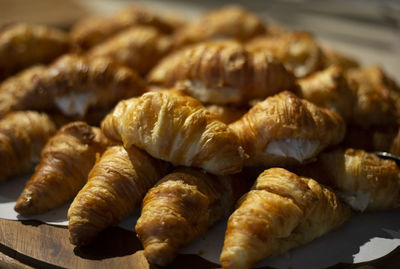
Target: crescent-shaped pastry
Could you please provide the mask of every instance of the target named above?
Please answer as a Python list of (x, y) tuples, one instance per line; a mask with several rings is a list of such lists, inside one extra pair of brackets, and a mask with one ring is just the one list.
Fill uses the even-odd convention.
[(19, 23), (17, 24), (13, 24), (0, 30), (0, 81), (5, 78), (18, 72), (27, 67), (38, 64), (46, 64), (68, 51), (70, 46), (69, 43), (68, 35), (60, 30), (45, 26)]
[(311, 74), (323, 68), (323, 54), (318, 44), (311, 34), (307, 32), (293, 32), (275, 36), (269, 36), (256, 38), (247, 44), (246, 48), (251, 51), (258, 51), (269, 52), (283, 62), (288, 69), (292, 70), (296, 77), (303, 77)]
[(298, 80), (299, 86), (299, 96), (317, 105), (334, 111), (341, 115), (346, 122), (350, 122), (353, 114), (353, 108), (355, 101), (355, 97), (346, 80), (345, 74), (341, 68), (335, 64), (325, 69), (315, 73), (307, 77)]
[(87, 50), (94, 46), (99, 44), (116, 34), (132, 26), (137, 26), (139, 25), (155, 27), (163, 33), (170, 34), (178, 28), (182, 26), (182, 22), (176, 19), (162, 17), (151, 12), (142, 7), (134, 6), (130, 6), (121, 10), (108, 18), (92, 17), (85, 18), (74, 25), (70, 35), (73, 42), (79, 46), (82, 50)]
[(88, 53), (88, 58), (103, 57), (108, 57), (119, 63), (129, 67), (136, 71), (141, 75), (145, 75), (159, 60), (171, 50), (172, 46), (171, 39), (161, 33), (155, 27), (138, 26), (134, 26), (120, 33), (92, 48)]
[(247, 161), (246, 165), (254, 166), (261, 165), (269, 167), (276, 166), (286, 166), (295, 165), (306, 162), (316, 156), (324, 149), (329, 146), (337, 144), (342, 141), (345, 133), (345, 124), (342, 118), (336, 112), (321, 108), (303, 99), (299, 98), (294, 94), (290, 92), (285, 91), (268, 98), (252, 107), (241, 119), (229, 125), (229, 126), (239, 137), (241, 144), (246, 152), (250, 157)]
[(356, 150), (351, 148), (344, 150), (340, 149), (322, 153), (319, 157), (317, 162), (309, 165), (300, 169), (301, 173), (311, 176), (323, 184), (334, 188), (339, 197), (351, 206), (354, 210), (361, 211), (365, 211), (388, 210), (400, 207), (400, 170), (394, 161), (381, 159), (374, 154), (365, 152), (364, 150)]
[(236, 173), (241, 171), (245, 155), (237, 137), (229, 127), (218, 120), (216, 116), (203, 107), (200, 102), (190, 97), (167, 91), (147, 92), (140, 97), (121, 101), (109, 115), (103, 121), (101, 126), (103, 131), (109, 138), (123, 142), (125, 149), (134, 145), (146, 151), (154, 157), (170, 162), (175, 165), (193, 166), (202, 168), (211, 173), (223, 175)]
[(53, 122), (46, 114), (30, 111), (26, 111), (22, 112), (14, 112), (7, 115), (7, 116), (0, 120), (0, 182), (11, 177), (31, 172), (40, 159), (40, 154), (47, 141), (55, 132), (56, 128)]
[(163, 85), (167, 87), (177, 86), (184, 89), (188, 94), (204, 103), (221, 104), (246, 104), (249, 100), (258, 98), (263, 99), (280, 91), (295, 88), (295, 83), (293, 75), (285, 69), (282, 63), (267, 53), (249, 53), (240, 43), (233, 41), (220, 41), (218, 42), (207, 42), (187, 47), (173, 53), (166, 57), (158, 64), (153, 69), (148, 76), (148, 80), (152, 83)]
[(103, 230), (109, 226), (116, 225), (135, 211), (140, 208), (140, 204), (147, 191), (159, 180), (167, 173), (169, 167), (167, 163), (153, 158), (146, 153), (132, 146), (128, 151), (121, 146), (114, 146), (108, 148), (94, 166), (90, 172), (88, 177), (88, 181), (76, 196), (69, 209), (68, 214), (70, 238), (71, 243), (77, 245), (87, 245)]
[(310, 178), (300, 177), (282, 168), (272, 168), (261, 173), (250, 191), (239, 200), (237, 208), (231, 216), (228, 221), (224, 244), (220, 258), (222, 268), (242, 269), (250, 268), (264, 258), (285, 252), (290, 249), (307, 243), (340, 226), (350, 218), (351, 214), (350, 208), (341, 202), (332, 191)]
[(59, 206), (75, 196), (87, 181), (87, 177), (96, 160), (96, 155), (102, 153), (111, 142), (101, 133), (100, 129), (90, 126), (83, 122), (73, 122), (62, 127), (48, 142), (43, 149), (40, 162), (36, 168), (35, 172), (27, 183), (17, 201), (14, 210), (23, 215), (32, 215), (42, 213)]
[(70, 54), (61, 57), (47, 68), (39, 67), (33, 67), (16, 76), (9, 79), (0, 85), (0, 112), (4, 114), (11, 110), (50, 110), (57, 109), (67, 116), (79, 116), (83, 117), (90, 108), (105, 108), (110, 107), (115, 104), (119, 100), (139, 95), (145, 91), (146, 85), (144, 81), (132, 70), (122, 66), (107, 58), (101, 58), (89, 59), (76, 55)]
[(232, 176), (214, 176), (192, 168), (186, 168), (177, 171), (166, 176), (157, 183), (146, 195), (144, 199), (140, 218), (138, 220), (135, 228), (144, 248), (144, 254), (150, 263), (163, 266), (171, 262), (175, 257), (179, 249), (203, 234), (218, 221), (230, 213), (236, 201), (245, 190), (240, 187), (237, 179)]
[(213, 10), (205, 14), (198, 20), (182, 28), (175, 33), (176, 45), (177, 47), (214, 39), (234, 39), (238, 41), (246, 41), (258, 36), (266, 33), (266, 29), (261, 19), (254, 14), (251, 13), (238, 6), (233, 5), (214, 10)]
[(373, 66), (349, 70), (347, 73), (347, 77), (350, 85), (353, 90), (356, 97), (356, 102), (353, 111), (353, 124), (366, 128), (373, 126), (397, 126), (400, 115), (400, 89), (393, 80), (386, 75), (380, 67)]

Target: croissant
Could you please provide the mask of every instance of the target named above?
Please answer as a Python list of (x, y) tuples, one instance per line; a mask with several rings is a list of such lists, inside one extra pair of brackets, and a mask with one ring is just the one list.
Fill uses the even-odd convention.
[(250, 191), (239, 200), (237, 208), (228, 220), (223, 249), (220, 258), (222, 268), (250, 268), (265, 257), (276, 255), (303, 244), (307, 243), (320, 236), (340, 226), (350, 218), (351, 212), (349, 207), (341, 203), (334, 193), (311, 178), (300, 177), (282, 168), (272, 168), (261, 173)]
[(346, 70), (359, 67), (359, 63), (354, 59), (337, 51), (330, 48), (322, 48), (323, 57), (324, 67), (327, 68), (330, 66), (335, 65), (339, 66), (344, 70)]
[(212, 39), (219, 39), (223, 38), (230, 39), (235, 39), (239, 41), (246, 41), (259, 35), (266, 34), (266, 29), (261, 19), (254, 14), (251, 13), (238, 6), (231, 5), (208, 12), (198, 20), (180, 29), (175, 33), (176, 45), (177, 47), (200, 42)]
[(209, 105), (205, 107), (207, 110), (216, 115), (217, 115), (219, 120), (226, 124), (229, 124), (241, 118), (247, 111), (245, 108), (238, 108), (230, 106), (214, 105)]
[(155, 14), (141, 7), (135, 6), (129, 6), (116, 13), (112, 16), (107, 18), (93, 17), (86, 18), (78, 22), (71, 30), (71, 40), (75, 43), (83, 50), (87, 50), (96, 45), (97, 45), (116, 34), (132, 26), (142, 25), (155, 27), (163, 33), (170, 34), (178, 28), (182, 26), (182, 22), (175, 18), (165, 18)]
[(140, 97), (121, 101), (115, 108), (103, 121), (101, 125), (104, 134), (112, 139), (123, 142), (125, 149), (134, 145), (146, 151), (154, 157), (170, 162), (175, 165), (193, 166), (202, 168), (211, 173), (223, 175), (236, 173), (241, 171), (245, 155), (242, 148), (238, 143), (238, 138), (225, 124), (217, 120), (217, 116), (209, 112), (195, 99), (167, 91), (147, 92)]
[(394, 209), (400, 207), (400, 170), (394, 161), (381, 159), (374, 154), (365, 152), (364, 150), (356, 150), (351, 148), (344, 150), (340, 149), (323, 153), (319, 156), (318, 161), (305, 167), (301, 168), (301, 173), (312, 176), (322, 184), (330, 186), (335, 189), (338, 196), (351, 206), (354, 210), (361, 211), (370, 211)]
[(215, 176), (190, 168), (179, 170), (166, 176), (157, 183), (146, 195), (143, 201), (142, 211), (135, 228), (138, 236), (142, 243), (144, 248), (144, 253), (147, 259), (150, 263), (163, 266), (171, 262), (175, 257), (179, 249), (203, 234), (218, 221), (229, 214), (236, 200), (240, 197), (240, 193), (245, 191), (241, 188), (237, 179), (230, 176)]
[(329, 146), (337, 144), (342, 141), (345, 133), (345, 124), (342, 118), (336, 113), (332, 111), (318, 107), (308, 101), (298, 98), (295, 94), (285, 91), (268, 98), (252, 107), (241, 119), (228, 126), (238, 135), (241, 144), (246, 152), (251, 157), (247, 160), (246, 165), (255, 166), (259, 165), (271, 167), (274, 166), (288, 166), (300, 164), (311, 159), (320, 153), (324, 149)]
[(173, 86), (178, 83), (178, 87), (185, 89), (187, 93), (204, 103), (221, 104), (246, 104), (247, 101), (257, 98), (264, 98), (283, 90), (287, 90), (295, 87), (295, 83), (293, 75), (285, 69), (283, 65), (277, 59), (266, 53), (249, 53), (241, 44), (234, 41), (220, 41), (218, 42), (207, 42), (187, 47), (173, 53), (166, 57), (158, 64), (153, 69), (148, 75), (148, 79), (151, 83), (160, 84), (168, 87)]
[(341, 67), (332, 64), (330, 67), (306, 77), (298, 80), (299, 86), (299, 96), (317, 105), (334, 111), (341, 115), (347, 122), (351, 121), (354, 103), (355, 103), (355, 97), (347, 82), (345, 75)]
[(259, 37), (252, 40), (245, 47), (250, 51), (254, 52), (259, 51), (267, 51), (269, 52), (283, 62), (289, 70), (292, 70), (296, 77), (303, 77), (311, 74), (323, 68), (323, 54), (318, 44), (311, 34), (306, 32), (289, 32), (289, 33), (273, 36)]
[(131, 147), (128, 151), (121, 146), (114, 146), (107, 149), (91, 170), (88, 177), (88, 181), (75, 198), (69, 209), (68, 213), (70, 238), (71, 243), (78, 245), (85, 245), (91, 242), (101, 231), (110, 226), (117, 224), (138, 209), (142, 200), (148, 189), (149, 189), (167, 173), (168, 167), (167, 163), (155, 159), (135, 147)]
[(356, 102), (353, 111), (353, 124), (365, 128), (373, 126), (392, 126), (397, 125), (397, 122), (400, 115), (400, 89), (392, 79), (385, 75), (381, 68), (374, 66), (367, 67), (349, 70), (347, 73), (347, 77), (356, 98)]
[(56, 128), (51, 120), (47, 115), (31, 111), (25, 111), (23, 112), (16, 112), (8, 114), (7, 116), (0, 120), (0, 163), (1, 167), (0, 172), (0, 182), (11, 177), (31, 172), (36, 164), (40, 159), (40, 154), (46, 142), (53, 134), (56, 130)]
[(68, 35), (57, 29), (39, 25), (29, 25), (21, 23), (13, 24), (0, 31), (0, 80), (14, 74), (23, 69), (36, 64), (46, 64), (69, 50), (69, 42)]
[(43, 149), (40, 162), (36, 168), (35, 172), (29, 180), (17, 201), (14, 210), (23, 215), (32, 215), (42, 213), (59, 206), (75, 196), (87, 181), (87, 177), (96, 160), (96, 154), (103, 152), (110, 143), (108, 139), (104, 136), (98, 128), (92, 127), (83, 122), (73, 122), (62, 127), (48, 142)]
[(115, 61), (133, 69), (142, 75), (146, 74), (159, 60), (171, 50), (172, 43), (170, 38), (162, 34), (155, 28), (142, 26), (143, 27), (138, 26), (132, 27), (118, 34), (98, 45), (94, 47), (87, 53), (90, 58), (99, 57), (110, 57)]
[[(49, 111), (58, 108), (64, 115), (71, 116), (80, 115), (82, 118), (90, 108), (102, 108), (111, 106), (121, 99), (127, 98), (138, 95), (144, 92), (146, 85), (134, 71), (125, 67), (119, 65), (109, 59), (101, 58), (91, 59), (87, 59), (81, 56), (69, 54), (61, 57), (47, 68), (36, 67), (8, 80), (0, 85), (1, 89), (0, 94), (0, 112), (5, 113), (11, 110), (24, 110), (28, 109)], [(11, 105), (7, 103), (11, 101)]]

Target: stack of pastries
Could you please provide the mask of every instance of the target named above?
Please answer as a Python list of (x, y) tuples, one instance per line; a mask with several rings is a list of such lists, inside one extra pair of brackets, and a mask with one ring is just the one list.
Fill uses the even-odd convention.
[(163, 266), (172, 262), (180, 249), (203, 234), (216, 223), (229, 217), (220, 260), (223, 268), (251, 268), (261, 260), (307, 243), (347, 222), (354, 212), (395, 209), (400, 208), (400, 170), (394, 161), (381, 159), (368, 151), (377, 150), (400, 154), (400, 87), (378, 67), (360, 67), (358, 62), (329, 48), (322, 47), (310, 32), (298, 32), (265, 22), (256, 15), (237, 6), (230, 6), (208, 12), (192, 23), (168, 18), (135, 5), (106, 18), (87, 18), (77, 23), (68, 34), (52, 27), (21, 24), (8, 26), (0, 31), (0, 181), (12, 180), (17, 175), (33, 173), (16, 203), (15, 210), (25, 216), (43, 213), (72, 200), (68, 215), (71, 244), (79, 246), (90, 244), (102, 231), (141, 209), (141, 214), (134, 228), (143, 245), (145, 255), (150, 263)]

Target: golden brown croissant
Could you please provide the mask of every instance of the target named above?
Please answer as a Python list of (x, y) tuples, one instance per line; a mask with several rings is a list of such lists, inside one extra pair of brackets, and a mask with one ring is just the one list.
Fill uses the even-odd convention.
[(325, 69), (315, 73), (307, 77), (298, 80), (299, 86), (299, 96), (317, 105), (334, 111), (341, 115), (346, 121), (351, 121), (354, 103), (355, 103), (355, 97), (346, 80), (345, 74), (341, 68), (335, 64)]
[(323, 68), (323, 55), (316, 41), (310, 33), (304, 32), (292, 32), (286, 34), (256, 38), (247, 44), (246, 48), (251, 51), (267, 51), (282, 61), (288, 69), (292, 70), (297, 77), (303, 77), (308, 75)]
[(198, 20), (182, 28), (175, 33), (176, 46), (181, 46), (200, 42), (213, 39), (234, 39), (240, 41), (246, 41), (259, 35), (265, 34), (266, 30), (260, 18), (238, 6), (233, 5), (214, 10), (207, 13)]
[(85, 245), (91, 242), (101, 231), (110, 226), (117, 224), (138, 209), (143, 198), (148, 190), (168, 172), (168, 164), (159, 160), (154, 159), (146, 153), (140, 150), (135, 147), (131, 147), (128, 151), (121, 146), (114, 146), (107, 149), (91, 170), (88, 177), (88, 181), (75, 198), (69, 209), (68, 213), (70, 238), (71, 243), (78, 245)]
[(317, 162), (300, 169), (301, 173), (311, 176), (323, 184), (330, 186), (335, 189), (338, 196), (351, 206), (354, 210), (363, 211), (386, 210), (400, 207), (400, 170), (394, 161), (381, 159), (374, 154), (365, 152), (364, 150), (349, 149), (343, 150), (338, 149), (333, 151), (322, 153), (319, 157)]
[(354, 59), (330, 48), (322, 48), (323, 56), (324, 67), (327, 68), (332, 65), (336, 65), (340, 66), (343, 70), (346, 70), (359, 67), (359, 63)]
[(40, 162), (36, 168), (35, 172), (27, 183), (17, 201), (14, 210), (23, 215), (30, 215), (42, 213), (61, 205), (76, 195), (86, 182), (89, 171), (93, 166), (96, 160), (96, 155), (102, 153), (110, 143), (108, 139), (104, 136), (98, 128), (92, 127), (83, 122), (73, 122), (62, 127), (48, 142), (43, 149)]
[(50, 62), (57, 57), (68, 51), (69, 47), (68, 35), (57, 29), (38, 25), (29, 25), (21, 23), (17, 24), (14, 24), (0, 31), (0, 80), (1, 80), (23, 69), (36, 64), (45, 64)]
[(276, 255), (303, 244), (307, 243), (320, 236), (340, 226), (350, 218), (351, 214), (350, 208), (340, 202), (334, 193), (311, 178), (300, 177), (282, 168), (272, 168), (261, 173), (250, 191), (240, 199), (236, 211), (229, 217), (223, 248), (220, 259), (222, 268), (250, 268), (265, 257)]
[(8, 114), (7, 116), (0, 120), (0, 181), (1, 181), (14, 176), (24, 174), (32, 171), (35, 165), (39, 162), (42, 149), (47, 141), (53, 134), (56, 130), (55, 125), (47, 115), (31, 111), (25, 111), (23, 112), (16, 112)]
[(173, 32), (182, 25), (182, 22), (177, 19), (167, 18), (161, 17), (141, 7), (135, 6), (130, 6), (123, 9), (112, 16), (107, 18), (93, 17), (86, 18), (78, 22), (71, 31), (71, 40), (75, 43), (82, 49), (86, 50), (104, 41), (114, 35), (132, 26), (139, 25), (143, 25), (155, 27), (162, 32), (169, 34)]
[(216, 115), (217, 115), (219, 120), (226, 124), (229, 124), (241, 118), (248, 110), (244, 108), (238, 108), (231, 106), (213, 105), (209, 105), (205, 107), (207, 110)]
[(380, 67), (372, 66), (371, 67), (367, 67), (349, 70), (347, 73), (347, 77), (356, 98), (356, 102), (353, 111), (353, 124), (364, 127), (365, 128), (373, 126), (392, 126), (397, 125), (397, 121), (400, 115), (400, 90), (393, 80), (386, 76)]
[(237, 178), (230, 176), (212, 176), (201, 171), (190, 168), (186, 168), (177, 171), (166, 176), (157, 183), (146, 195), (143, 201), (142, 211), (135, 228), (139, 238), (142, 242), (144, 249), (144, 254), (150, 263), (160, 265), (165, 265), (171, 262), (175, 257), (179, 249), (204, 233), (219, 220), (228, 215), (231, 211), (234, 204), (241, 194), (245, 192), (240, 186)]
[(47, 68), (36, 67), (8, 80), (0, 85), (1, 89), (0, 94), (0, 112), (5, 113), (9, 110), (24, 110), (28, 109), (37, 110), (51, 110), (57, 108), (64, 114), (68, 116), (84, 116), (89, 108), (99, 108), (110, 107), (120, 100), (138, 95), (144, 92), (146, 85), (135, 72), (128, 68), (121, 66), (110, 59), (102, 58), (88, 59), (81, 56), (69, 54), (61, 57)]
[(184, 48), (164, 58), (149, 74), (148, 78), (150, 82), (163, 85), (168, 87), (172, 87), (178, 83), (180, 88), (185, 89), (188, 94), (205, 103), (220, 104), (241, 104), (256, 98), (264, 98), (283, 90), (287, 90), (293, 88), (295, 84), (293, 75), (285, 69), (283, 65), (277, 59), (266, 53), (248, 53), (241, 44), (234, 41), (220, 41), (218, 42), (206, 42)]
[(156, 28), (141, 26), (134, 26), (116, 35), (104, 42), (94, 47), (87, 53), (90, 58), (99, 57), (109, 57), (115, 61), (133, 69), (142, 75), (146, 74), (160, 59), (170, 51), (172, 43), (170, 38), (160, 33)]
[(245, 155), (242, 148), (238, 143), (238, 138), (225, 124), (217, 120), (217, 116), (208, 111), (195, 99), (166, 91), (144, 93), (140, 98), (134, 98), (122, 101), (115, 107), (114, 111), (105, 118), (101, 126), (104, 133), (110, 138), (123, 142), (125, 149), (134, 145), (146, 151), (154, 157), (179, 165), (199, 167), (211, 173), (224, 175), (236, 173), (241, 171)]
[(247, 161), (246, 165), (281, 166), (287, 166), (299, 164), (311, 159), (321, 152), (326, 147), (337, 144), (343, 139), (345, 132), (345, 124), (342, 118), (336, 112), (321, 108), (303, 99), (298, 98), (297, 96), (290, 92), (285, 91), (268, 98), (252, 107), (241, 119), (229, 125), (229, 126), (239, 137), (241, 143), (246, 153), (251, 156)]

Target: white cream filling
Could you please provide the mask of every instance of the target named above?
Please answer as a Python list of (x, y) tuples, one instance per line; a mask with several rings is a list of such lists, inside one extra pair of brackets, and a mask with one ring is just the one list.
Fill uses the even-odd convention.
[(367, 208), (370, 201), (370, 193), (366, 193), (359, 190), (355, 191), (357, 192), (348, 192), (350, 191), (344, 192), (338, 192), (338, 196), (344, 201), (351, 206), (354, 210), (363, 211)]
[(96, 97), (93, 93), (89, 92), (75, 93), (77, 92), (70, 92), (66, 94), (55, 98), (55, 102), (58, 108), (66, 115), (77, 115), (84, 116), (90, 105), (96, 102)]
[(285, 138), (287, 139), (280, 139), (272, 140), (267, 146), (264, 151), (265, 153), (274, 155), (282, 157), (290, 157), (295, 159), (300, 162), (302, 162), (313, 157), (318, 153), (317, 151), (321, 143), (317, 140), (295, 139)]
[(236, 103), (240, 102), (241, 98), (241, 93), (238, 88), (228, 87), (220, 87), (214, 88), (205, 86), (204, 83), (199, 80), (186, 80), (178, 84), (178, 87), (182, 87), (188, 94), (202, 102), (209, 103), (216, 103), (221, 104), (232, 103)]

